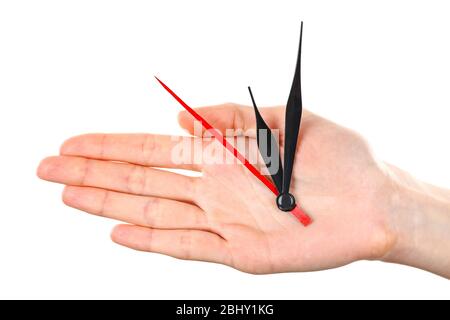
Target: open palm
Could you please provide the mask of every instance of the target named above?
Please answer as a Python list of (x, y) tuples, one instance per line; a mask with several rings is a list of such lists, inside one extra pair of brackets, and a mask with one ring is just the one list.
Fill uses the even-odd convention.
[[(173, 160), (173, 149), (180, 143), (169, 136), (142, 134), (90, 134), (71, 138), (63, 144), (60, 156), (45, 158), (40, 165), (37, 173), (42, 179), (66, 184), (63, 199), (66, 204), (90, 213), (123, 221), (130, 224), (116, 226), (111, 236), (115, 242), (135, 249), (166, 254), (179, 258), (209, 261), (226, 264), (243, 271), (254, 273), (263, 273), (316, 270), (335, 267), (361, 259), (379, 259), (388, 252), (393, 243), (388, 225), (389, 181), (364, 140), (353, 132), (304, 110), (293, 175), (291, 189), (299, 204), (315, 221), (307, 227), (302, 226), (291, 214), (280, 211), (276, 206), (274, 195), (239, 163), (225, 164), (191, 161), (176, 164)], [(255, 126), (253, 108), (229, 104), (217, 106), (197, 109), (212, 125), (223, 132), (227, 129), (241, 129), (245, 132)], [(261, 108), (261, 112), (270, 128), (279, 128), (283, 133), (284, 107)], [(219, 143), (200, 136), (183, 138), (183, 143), (190, 146), (196, 143), (206, 146)], [(200, 177), (188, 176), (155, 168), (178, 168), (202, 172)], [(193, 119), (186, 113), (181, 113), (179, 120), (181, 125), (193, 134), (194, 130)], [(235, 138), (248, 140), (254, 147), (256, 139), (252, 135)], [(283, 149), (283, 135), (279, 146)]]

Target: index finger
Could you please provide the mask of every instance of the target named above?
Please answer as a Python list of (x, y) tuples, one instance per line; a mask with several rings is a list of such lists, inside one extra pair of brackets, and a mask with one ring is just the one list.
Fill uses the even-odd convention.
[(193, 143), (203, 143), (201, 139), (189, 137), (149, 134), (85, 134), (68, 139), (62, 144), (60, 151), (60, 155), (75, 156), (104, 160), (121, 161), (141, 165), (166, 168), (175, 168), (193, 170), (197, 171), (201, 170), (201, 163), (194, 163), (196, 149)]

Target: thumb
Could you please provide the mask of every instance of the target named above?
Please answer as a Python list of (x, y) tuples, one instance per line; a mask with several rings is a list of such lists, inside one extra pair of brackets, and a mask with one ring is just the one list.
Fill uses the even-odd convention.
[[(254, 111), (252, 107), (231, 103), (226, 103), (218, 105), (197, 108), (193, 109), (215, 128), (223, 134), (226, 134), (227, 129), (238, 130), (242, 134), (248, 136), (255, 136), (256, 123)], [(283, 125), (284, 119), (284, 111), (282, 107), (271, 107), (269, 108), (261, 108), (259, 109), (262, 116), (269, 127), (274, 129), (279, 128)], [(187, 111), (183, 111), (179, 113), (178, 119), (180, 126), (188, 131), (191, 135), (198, 134), (198, 132), (194, 132), (194, 122), (195, 120)], [(205, 131), (203, 127), (202, 128), (201, 135)]]

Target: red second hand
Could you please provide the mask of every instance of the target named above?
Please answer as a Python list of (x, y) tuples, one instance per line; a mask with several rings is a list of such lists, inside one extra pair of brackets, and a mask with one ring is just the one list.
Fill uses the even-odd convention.
[[(278, 197), (278, 191), (272, 182), (264, 176), (230, 143), (228, 142), (220, 132), (213, 127), (202, 117), (194, 110), (189, 106), (166, 85), (158, 78), (155, 76), (156, 80), (162, 85), (164, 89), (174, 97), (194, 118), (200, 122), (205, 129), (209, 132), (228, 150), (257, 178), (263, 183)], [(313, 221), (298, 205), (290, 212), (305, 226), (309, 225)]]

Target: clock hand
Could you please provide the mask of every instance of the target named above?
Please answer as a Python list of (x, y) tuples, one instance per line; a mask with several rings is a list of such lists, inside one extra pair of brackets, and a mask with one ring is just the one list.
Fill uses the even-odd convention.
[(277, 199), (277, 203), (279, 208), (284, 211), (291, 211), (295, 206), (295, 198), (289, 192), (296, 149), (300, 125), (301, 121), (302, 109), (301, 84), (300, 70), (301, 66), (301, 51), (302, 37), (303, 21), (301, 25), (299, 46), (296, 67), (290, 93), (286, 107), (285, 124), (284, 162), (283, 171), (284, 172), (282, 190)]
[[(197, 120), (201, 123), (203, 127), (207, 130), (228, 150), (258, 179), (273, 193), (277, 196), (279, 193), (275, 186), (264, 176), (238, 151), (228, 142), (218, 130), (214, 128), (202, 117), (194, 110), (189, 106), (165, 84), (155, 76), (156, 80), (162, 85), (165, 90), (175, 98), (183, 107), (187, 111)], [(313, 221), (300, 207), (296, 206), (290, 213), (293, 215), (305, 226), (309, 225)]]
[(160, 80), (155, 76), (156, 80), (162, 85), (165, 90), (169, 92), (194, 118), (201, 123), (204, 128), (228, 150), (254, 175), (262, 182), (276, 195), (278, 194), (276, 187), (264, 176), (260, 173), (258, 169), (253, 166), (232, 144), (228, 142), (225, 138), (218, 130), (213, 127), (202, 117), (194, 110), (189, 106), (179, 97), (166, 85)]
[(279, 148), (277, 142), (270, 129), (262, 117), (256, 105), (250, 86), (248, 88), (254, 108), (256, 121), (257, 142), (260, 153), (276, 187), (280, 194), (282, 190), (283, 172), (282, 165), (279, 152)]

